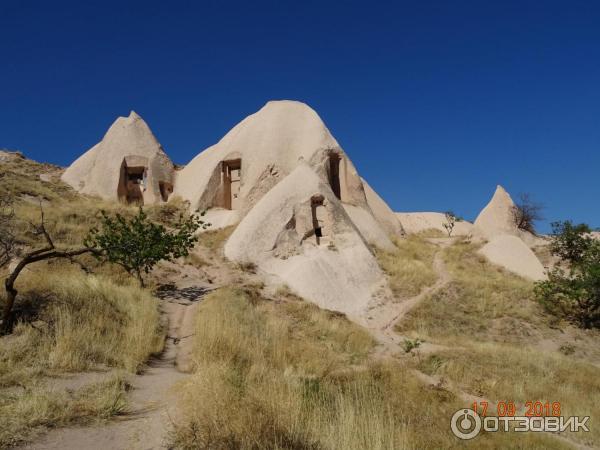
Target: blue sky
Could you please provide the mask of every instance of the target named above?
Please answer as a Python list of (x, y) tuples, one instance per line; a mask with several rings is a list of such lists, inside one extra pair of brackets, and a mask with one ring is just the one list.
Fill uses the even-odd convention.
[(116, 117), (135, 109), (146, 120), (174, 162), (185, 163), (270, 99), (303, 100), (316, 109), (363, 175), (396, 211), (452, 210), (472, 220), (501, 183), (514, 196), (524, 191), (545, 204), (548, 221), (568, 218), (600, 227), (600, 182), (600, 3), (588, 1), (513, 1), (281, 2), (151, 2), (32, 2), (25, 0), (17, 2), (0, 1), (0, 147), (19, 149), (31, 158), (66, 165), (98, 141)]

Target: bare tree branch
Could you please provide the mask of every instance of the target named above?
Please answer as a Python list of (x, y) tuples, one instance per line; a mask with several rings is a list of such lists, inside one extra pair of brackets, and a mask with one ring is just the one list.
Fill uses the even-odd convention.
[(536, 222), (544, 219), (543, 214), (544, 205), (534, 201), (528, 193), (520, 194), (519, 199), (513, 208), (513, 216), (514, 222), (517, 228), (531, 233), (536, 235)]
[(56, 249), (52, 240), (45, 227), (43, 208), (40, 202), (40, 224), (35, 227), (39, 234), (43, 235), (47, 244), (45, 247), (28, 252), (22, 257), (16, 266), (5, 280), (6, 301), (4, 307), (2, 318), (2, 327), (1, 331), (4, 333), (9, 332), (12, 326), (12, 311), (18, 292), (14, 285), (18, 277), (24, 268), (30, 264), (45, 260), (60, 258), (65, 258), (73, 262), (75, 257), (88, 253), (96, 253), (99, 251), (92, 247), (84, 247), (76, 249), (70, 249), (62, 250)]

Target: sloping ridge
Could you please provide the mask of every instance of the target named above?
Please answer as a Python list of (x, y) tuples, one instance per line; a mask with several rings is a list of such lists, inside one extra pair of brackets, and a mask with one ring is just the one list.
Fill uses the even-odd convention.
[(519, 237), (511, 235), (498, 235), (480, 249), (480, 253), (487, 257), (493, 263), (501, 266), (512, 272), (535, 281), (546, 279), (545, 269), (539, 260), (533, 252)]

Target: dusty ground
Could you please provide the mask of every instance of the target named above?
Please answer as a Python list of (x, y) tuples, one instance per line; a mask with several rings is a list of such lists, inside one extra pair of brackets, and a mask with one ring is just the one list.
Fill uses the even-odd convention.
[[(161, 308), (165, 321), (168, 321), (168, 332), (164, 350), (161, 354), (149, 361), (148, 366), (142, 373), (129, 379), (132, 387), (129, 399), (128, 413), (105, 425), (62, 428), (49, 432), (38, 441), (23, 448), (34, 449), (78, 450), (83, 449), (153, 449), (166, 448), (165, 442), (172, 421), (173, 389), (179, 381), (185, 379), (190, 363), (190, 337), (193, 332), (193, 319), (195, 309), (206, 293), (214, 289), (214, 285), (207, 282), (203, 277), (195, 276), (188, 270), (179, 273), (178, 277), (159, 287), (156, 294), (161, 300)], [(93, 373), (58, 379), (54, 382), (56, 388), (73, 389), (96, 381), (107, 375), (103, 373)]]

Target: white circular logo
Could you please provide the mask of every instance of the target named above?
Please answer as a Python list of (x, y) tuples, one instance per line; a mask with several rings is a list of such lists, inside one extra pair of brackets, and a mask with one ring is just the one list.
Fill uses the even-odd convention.
[(471, 409), (460, 409), (451, 417), (451, 429), (455, 436), (463, 440), (470, 440), (477, 436), (481, 430), (482, 423), (480, 416)]

